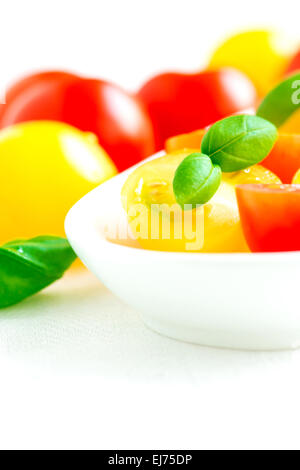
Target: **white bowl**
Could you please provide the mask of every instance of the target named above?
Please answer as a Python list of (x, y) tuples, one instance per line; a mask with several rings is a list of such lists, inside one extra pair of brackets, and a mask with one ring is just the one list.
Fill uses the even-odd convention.
[(122, 186), (128, 175), (128, 170), (103, 184), (84, 197), (70, 210), (65, 223), (66, 234), (74, 250), (87, 267), (115, 294), (125, 302), (139, 311), (146, 325), (161, 334), (184, 341), (213, 346), (231, 348), (261, 350), (292, 349), (300, 346), (300, 310), (299, 306), (300, 252), (255, 254), (249, 253), (223, 254), (182, 253), (149, 251), (138, 248), (133, 240), (129, 246), (113, 243), (107, 239), (106, 226), (115, 221), (120, 221), (127, 226), (126, 215), (121, 205), (120, 194)]

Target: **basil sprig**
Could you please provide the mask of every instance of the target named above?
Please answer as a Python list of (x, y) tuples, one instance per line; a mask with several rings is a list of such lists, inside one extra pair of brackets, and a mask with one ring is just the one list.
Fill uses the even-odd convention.
[(186, 157), (177, 168), (173, 182), (173, 189), (176, 200), (183, 209), (189, 209), (208, 202), (217, 190), (221, 182), (221, 172), (235, 172), (249, 167), (262, 161), (270, 152), (277, 138), (277, 129), (272, 123), (260, 117), (247, 115), (235, 115), (214, 123), (204, 136), (201, 146), (201, 152), (194, 153)]
[(0, 248), (0, 308), (4, 308), (13, 305), (38, 292), (62, 277), (64, 273), (77, 257), (66, 239), (58, 237), (46, 236), (42, 236), (28, 240), (18, 240), (7, 243)]
[(232, 172), (241, 170), (260, 162), (269, 154), (274, 144), (277, 137), (277, 129), (273, 124), (259, 117), (250, 115), (236, 115), (224, 119), (215, 123), (204, 136), (201, 147), (202, 152), (210, 157), (213, 163), (219, 165), (223, 172)]
[(263, 100), (258, 109), (256, 115), (268, 120), (278, 127), (284, 124), (292, 114), (300, 108), (300, 72), (292, 75), (275, 87)]

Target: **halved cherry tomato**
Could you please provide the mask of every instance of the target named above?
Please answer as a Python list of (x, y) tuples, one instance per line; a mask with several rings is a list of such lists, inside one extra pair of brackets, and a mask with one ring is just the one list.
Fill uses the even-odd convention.
[(288, 75), (295, 71), (300, 70), (300, 49), (297, 54), (293, 57), (288, 66), (286, 72)]
[(242, 225), (244, 234), (250, 249), (254, 252), (262, 252), (295, 251), (300, 250), (300, 185), (254, 185), (240, 185), (236, 187), (236, 191)]
[(262, 163), (264, 166), (279, 176), (282, 182), (288, 184), (292, 182), (292, 179), (297, 170), (300, 168), (300, 134), (279, 134), (278, 138), (271, 152)]
[(92, 132), (97, 135), (100, 143), (111, 157), (120, 171), (129, 167), (153, 153), (154, 149), (154, 139), (152, 123), (142, 104), (135, 98), (114, 84), (99, 80), (93, 80), (81, 78), (74, 75), (57, 72), (48, 72), (28, 77), (15, 85), (7, 92), (7, 101), (0, 114), (0, 128), (21, 122), (39, 120), (49, 120), (65, 122), (84, 131)]
[(147, 82), (139, 91), (138, 96), (145, 105), (152, 119), (156, 135), (156, 150), (162, 149), (167, 138), (180, 134), (203, 128), (233, 113), (255, 106), (256, 98), (256, 91), (249, 79), (242, 73), (236, 70), (228, 68), (194, 74), (167, 73), (158, 75)]

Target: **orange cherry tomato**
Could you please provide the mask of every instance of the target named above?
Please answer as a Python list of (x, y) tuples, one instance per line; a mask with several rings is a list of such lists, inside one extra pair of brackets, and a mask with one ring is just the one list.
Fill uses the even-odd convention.
[(153, 127), (149, 116), (139, 100), (119, 87), (106, 81), (86, 79), (74, 75), (61, 72), (46, 72), (25, 78), (8, 90), (6, 102), (0, 113), (0, 128), (27, 121), (48, 120), (64, 122), (86, 132), (91, 132), (97, 135), (100, 145), (105, 149), (116, 165), (119, 171), (123, 170), (151, 155), (155, 150)]
[(300, 134), (279, 134), (278, 138), (271, 152), (261, 164), (278, 175), (282, 182), (287, 184), (291, 183), (294, 175), (300, 167)]
[(300, 185), (282, 185), (278, 184), (272, 185), (254, 185), (240, 185), (236, 187), (236, 191), (241, 221), (245, 237), (251, 251), (256, 252), (300, 251)]
[(172, 137), (168, 139), (165, 144), (165, 149), (167, 153), (170, 153), (182, 149), (187, 148), (200, 149), (202, 140), (204, 135), (205, 135), (206, 131), (205, 129), (201, 129), (193, 132)]

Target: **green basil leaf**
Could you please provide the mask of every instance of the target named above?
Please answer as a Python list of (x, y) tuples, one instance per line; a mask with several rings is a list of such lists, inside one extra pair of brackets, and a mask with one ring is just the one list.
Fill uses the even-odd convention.
[(199, 152), (196, 152), (186, 157), (181, 163), (176, 170), (173, 182), (173, 189), (176, 200), (183, 209), (186, 209), (185, 205), (189, 205), (188, 209), (195, 208), (199, 205), (206, 203), (216, 192), (221, 182), (221, 170), (219, 166), (213, 165), (211, 159), (206, 155)]
[(269, 154), (274, 144), (277, 137), (277, 130), (275, 126), (269, 122), (257, 116), (243, 115), (236, 115), (224, 119), (215, 123), (204, 136), (201, 147), (201, 152), (209, 156), (214, 164), (219, 165), (224, 172), (232, 172), (241, 170), (260, 162)]
[(300, 108), (300, 74), (299, 72), (289, 77), (272, 90), (264, 99), (257, 110), (257, 115), (272, 122), (275, 126), (279, 127), (296, 111)]
[(64, 273), (70, 266), (76, 258), (76, 256), (67, 240), (63, 238), (48, 236), (44, 236), (26, 240), (18, 240), (7, 243), (0, 248), (0, 308), (4, 308), (13, 305), (38, 292), (63, 276)]

